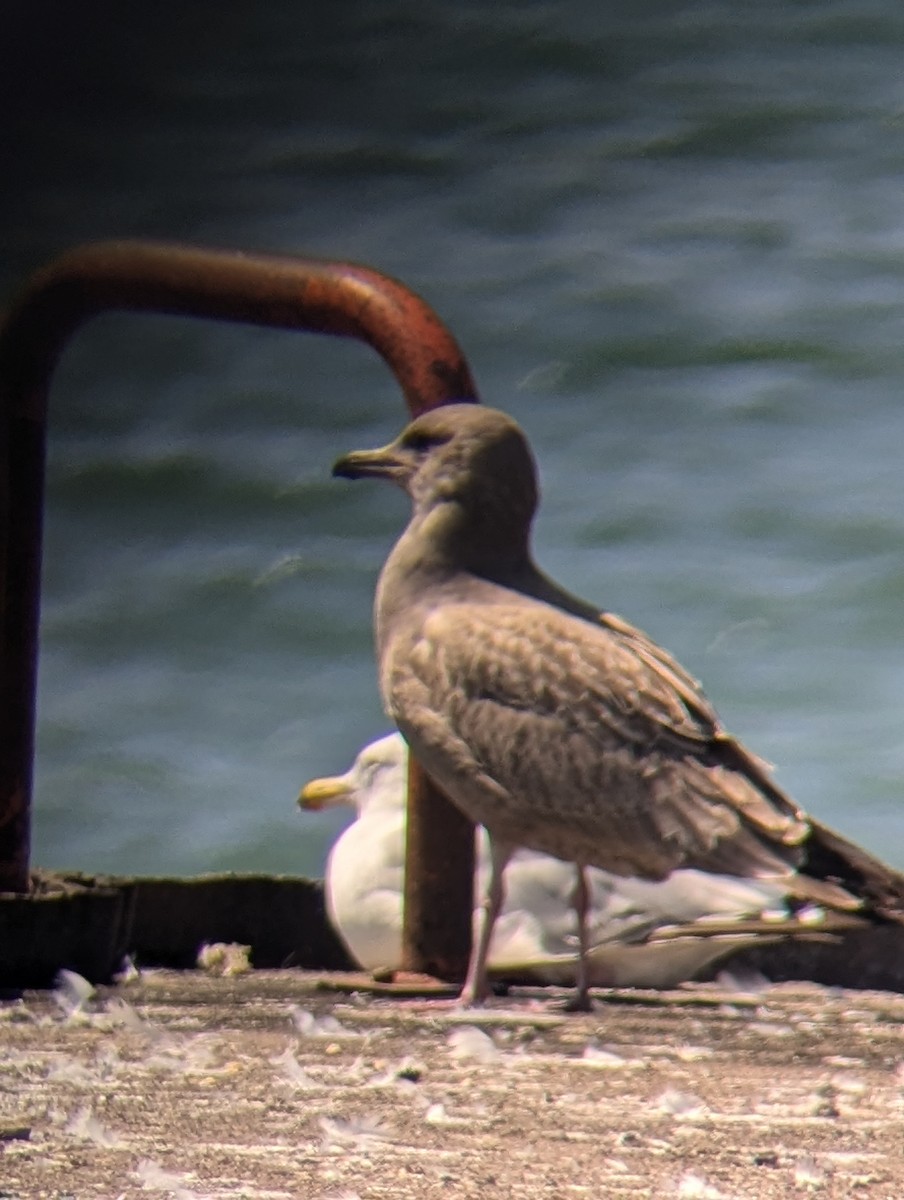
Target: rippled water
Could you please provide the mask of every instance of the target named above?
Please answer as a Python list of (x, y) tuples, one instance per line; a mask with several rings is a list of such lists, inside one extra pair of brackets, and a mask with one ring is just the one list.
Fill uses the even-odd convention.
[[(570, 588), (640, 623), (702, 679), (729, 726), (778, 767), (778, 777), (806, 806), (904, 868), (904, 766), (899, 729), (904, 703), (904, 483), (901, 479), (904, 286), (904, 8), (885, 3), (415, 4), (376, 2), (320, 6), (274, 3), (29, 7), (0, 51), (5, 109), (0, 281), (6, 294), (54, 253), (83, 239), (127, 235), (358, 259), (405, 280), (432, 303), (465, 347), (485, 399), (512, 412), (528, 429), (544, 473), (537, 557)], [(376, 485), (332, 482), (328, 466), (343, 450), (385, 442), (404, 419), (396, 384), (372, 352), (345, 342), (159, 318), (106, 316), (81, 333), (60, 365), (52, 397), (34, 860), (49, 866), (152, 872), (229, 868), (318, 872), (340, 817), (300, 817), (293, 796), (307, 776), (343, 769), (360, 743), (383, 731), (370, 647), (369, 614), (375, 572), (406, 517), (404, 498)]]

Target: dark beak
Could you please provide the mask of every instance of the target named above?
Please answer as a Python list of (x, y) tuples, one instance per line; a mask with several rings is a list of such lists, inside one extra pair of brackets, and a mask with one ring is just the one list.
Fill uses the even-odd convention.
[(347, 454), (336, 461), (332, 469), (332, 476), (350, 479), (367, 478), (387, 478), (396, 482), (407, 466), (398, 455), (393, 445), (374, 450), (354, 451)]

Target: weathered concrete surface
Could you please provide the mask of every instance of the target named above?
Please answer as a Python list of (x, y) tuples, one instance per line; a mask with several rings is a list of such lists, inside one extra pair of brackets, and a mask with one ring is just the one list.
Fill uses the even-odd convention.
[(813, 985), (781, 985), (752, 996), (698, 987), (664, 995), (632, 994), (603, 998), (590, 1016), (552, 1011), (550, 993), (518, 993), (480, 1013), (458, 1013), (446, 1001), (343, 994), (298, 971), (259, 971), (231, 979), (160, 971), (100, 993), (83, 1012), (67, 1017), (50, 993), (34, 993), (0, 1006), (0, 1196), (19, 1200), (171, 1196), (300, 1198), (455, 1197), (689, 1197), (775, 1200), (804, 1195), (899, 1200), (904, 1194), (904, 998), (887, 993), (830, 991)]

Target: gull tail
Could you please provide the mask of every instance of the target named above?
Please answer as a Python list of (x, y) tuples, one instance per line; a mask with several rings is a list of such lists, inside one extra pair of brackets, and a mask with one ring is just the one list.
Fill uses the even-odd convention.
[(866, 851), (817, 821), (810, 819), (811, 833), (803, 847), (805, 856), (800, 871), (816, 881), (838, 886), (861, 902), (861, 911), (885, 922), (904, 925), (904, 875), (894, 870)]
[[(826, 912), (807, 919), (702, 921), (659, 928), (646, 939), (635, 943), (604, 942), (591, 947), (587, 959), (589, 986), (667, 990), (701, 976), (721, 961), (741, 951), (790, 941), (835, 942), (844, 934), (869, 925), (861, 918)], [(575, 983), (576, 955), (567, 953), (535, 958), (520, 964), (511, 962), (490, 969), (491, 978), (514, 984), (556, 984), (567, 987)]]

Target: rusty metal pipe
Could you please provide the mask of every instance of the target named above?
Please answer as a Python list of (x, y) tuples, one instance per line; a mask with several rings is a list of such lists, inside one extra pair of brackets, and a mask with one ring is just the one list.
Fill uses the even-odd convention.
[[(247, 254), (138, 242), (99, 242), (66, 253), (32, 276), (0, 327), (0, 891), (27, 892), (37, 666), (41, 547), (48, 390), (55, 366), (70, 336), (91, 316), (109, 310), (143, 311), (223, 319), (265, 326), (353, 337), (371, 345), (393, 371), (412, 415), (452, 400), (477, 400), (476, 388), (464, 356), (452, 336), (427, 304), (401, 284), (369, 268), (347, 263)], [(469, 948), (474, 831), (414, 764), (410, 788), (406, 882), (405, 967), (453, 979), (462, 978)]]

